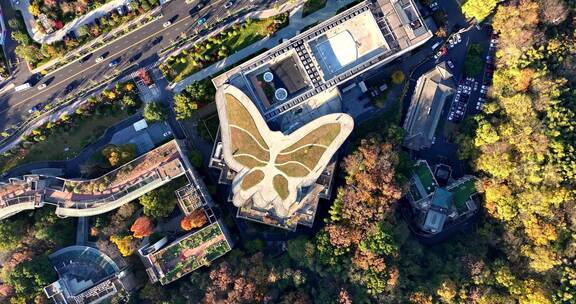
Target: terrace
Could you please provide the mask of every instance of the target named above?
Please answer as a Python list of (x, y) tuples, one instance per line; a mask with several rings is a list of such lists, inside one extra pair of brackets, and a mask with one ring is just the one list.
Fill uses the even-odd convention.
[(165, 285), (191, 272), (204, 265), (208, 264), (231, 250), (228, 240), (221, 227), (219, 222), (215, 222), (198, 231), (187, 235), (168, 246), (148, 256), (154, 271), (162, 284)]
[(42, 206), (46, 203), (57, 205), (56, 213), (61, 216), (85, 216), (103, 213), (119, 207), (124, 204), (184, 174), (186, 170), (179, 145), (176, 141), (171, 141), (100, 177), (89, 180), (72, 180), (55, 177), (37, 175), (25, 176), (23, 180), (13, 179), (7, 184), (0, 184), (0, 218), (5, 218), (19, 211)]

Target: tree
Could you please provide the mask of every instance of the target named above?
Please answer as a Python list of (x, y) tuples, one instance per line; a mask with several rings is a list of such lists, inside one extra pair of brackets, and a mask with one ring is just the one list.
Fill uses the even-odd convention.
[(78, 34), (82, 37), (87, 35), (90, 34), (90, 30), (88, 26), (87, 25), (83, 25), (78, 28)]
[[(206, 82), (195, 82), (185, 87), (185, 92), (194, 100), (196, 100), (202, 103), (210, 102), (213, 100), (215, 92), (213, 86), (206, 84)], [(224, 46), (221, 48), (226, 49)]]
[(201, 168), (203, 164), (203, 157), (201, 153), (197, 150), (191, 150), (188, 155), (188, 158), (191, 164), (196, 168)]
[(186, 231), (189, 231), (193, 229), (203, 227), (208, 221), (202, 208), (194, 210), (191, 214), (190, 214), (182, 219), (180, 224), (182, 229)]
[(136, 148), (134, 144), (128, 144), (117, 146), (112, 144), (108, 144), (110, 145), (105, 146), (102, 151), (102, 155), (107, 159), (112, 167), (120, 166), (132, 160), (136, 157)]
[(499, 0), (467, 0), (462, 7), (462, 11), (467, 18), (475, 18), (477, 22), (482, 22), (485, 18), (489, 16), (496, 7)]
[(176, 206), (177, 202), (173, 190), (169, 187), (164, 186), (153, 191), (148, 192), (139, 198), (139, 202), (144, 208), (144, 214), (153, 218), (164, 217), (168, 216), (172, 212)]
[(110, 237), (110, 241), (115, 244), (122, 255), (123, 256), (129, 256), (133, 254), (135, 250), (135, 244), (133, 238), (134, 237), (130, 235), (124, 236), (113, 235)]
[(176, 120), (184, 120), (190, 118), (193, 114), (198, 108), (198, 104), (189, 97), (183, 94), (176, 94), (174, 97), (174, 110), (176, 114)]
[(11, 34), (12, 39), (13, 39), (17, 42), (22, 45), (28, 45), (31, 43), (31, 39), (28, 35), (27, 33), (17, 30), (19, 31), (13, 31)]
[(147, 103), (144, 108), (144, 112), (143, 114), (146, 121), (151, 123), (153, 122), (157, 122), (166, 120), (167, 116), (166, 109), (164, 108), (162, 103), (158, 102), (150, 102), (152, 103)]
[(558, 25), (566, 20), (567, 16), (568, 16), (569, 12), (564, 1), (562, 0), (543, 0), (540, 6), (540, 12), (542, 19), (542, 21), (548, 24), (553, 25)]
[(31, 299), (41, 292), (43, 288), (57, 279), (57, 276), (47, 255), (40, 255), (31, 260), (25, 261), (17, 265), (12, 271), (8, 273), (7, 280), (8, 284), (14, 287), (16, 294), (26, 298)]
[(43, 57), (42, 53), (40, 51), (37, 46), (33, 45), (18, 45), (15, 50), (15, 54), (29, 63), (35, 63), (42, 59)]
[(138, 239), (146, 237), (152, 234), (154, 230), (154, 225), (153, 221), (149, 217), (143, 216), (141, 216), (134, 222), (130, 229), (133, 233), (133, 236)]
[(15, 249), (21, 245), (21, 242), (24, 237), (25, 227), (23, 220), (10, 220), (4, 220), (0, 221), (0, 250), (9, 251)]
[(399, 70), (395, 71), (394, 71), (391, 76), (392, 83), (399, 85), (403, 83), (405, 79), (405, 76), (403, 72)]
[(124, 105), (125, 106), (130, 108), (132, 107), (136, 107), (138, 104), (137, 100), (134, 96), (130, 94), (127, 94), (123, 96), (122, 102)]

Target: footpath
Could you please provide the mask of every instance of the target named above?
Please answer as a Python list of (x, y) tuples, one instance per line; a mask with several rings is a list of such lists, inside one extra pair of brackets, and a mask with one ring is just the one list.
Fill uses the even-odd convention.
[(285, 11), (273, 9), (266, 10), (245, 16), (244, 18), (267, 18), (284, 12), (290, 8), (289, 24), (288, 26), (276, 32), (273, 36), (267, 37), (242, 49), (235, 53), (191, 75), (179, 82), (171, 84), (171, 87), (176, 94), (183, 91), (188, 85), (216, 74), (263, 49), (270, 49), (276, 46), (283, 39), (289, 39), (297, 35), (301, 29), (314, 23), (326, 20), (334, 16), (339, 9), (353, 2), (353, 0), (339, 0), (337, 1), (328, 1), (326, 7), (317, 11), (310, 15), (302, 18), (303, 3), (293, 6), (285, 6)]

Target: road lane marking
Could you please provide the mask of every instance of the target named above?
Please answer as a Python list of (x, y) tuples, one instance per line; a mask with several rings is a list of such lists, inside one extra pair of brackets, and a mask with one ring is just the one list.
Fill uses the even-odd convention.
[[(134, 47), (148, 40), (153, 39), (149, 36), (134, 43), (118, 52), (107, 56), (107, 57), (103, 62), (114, 57), (119, 54), (125, 52), (125, 51)], [(0, 111), (0, 114), (9, 111), (11, 108), (16, 107), (33, 99), (46, 92), (40, 92), (28, 98), (9, 106), (5, 109)], [(52, 87), (56, 87), (81, 74), (91, 69), (96, 66), (100, 65), (100, 63), (97, 63), (59, 82), (53, 85)], [(167, 28), (163, 28), (158, 31), (151, 34), (153, 36), (154, 36), (171, 28), (169, 27)], [(193, 18), (189, 15), (174, 23), (175, 25), (189, 18)]]

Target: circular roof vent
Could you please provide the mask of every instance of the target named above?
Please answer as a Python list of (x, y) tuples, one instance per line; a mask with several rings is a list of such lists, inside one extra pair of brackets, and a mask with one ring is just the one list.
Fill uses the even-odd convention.
[(274, 80), (274, 75), (270, 72), (265, 72), (263, 75), (263, 77), (264, 81), (268, 83), (272, 82), (273, 78)]
[(288, 94), (287, 90), (283, 88), (280, 88), (275, 91), (275, 98), (280, 101), (281, 101), (285, 100), (288, 96)]

